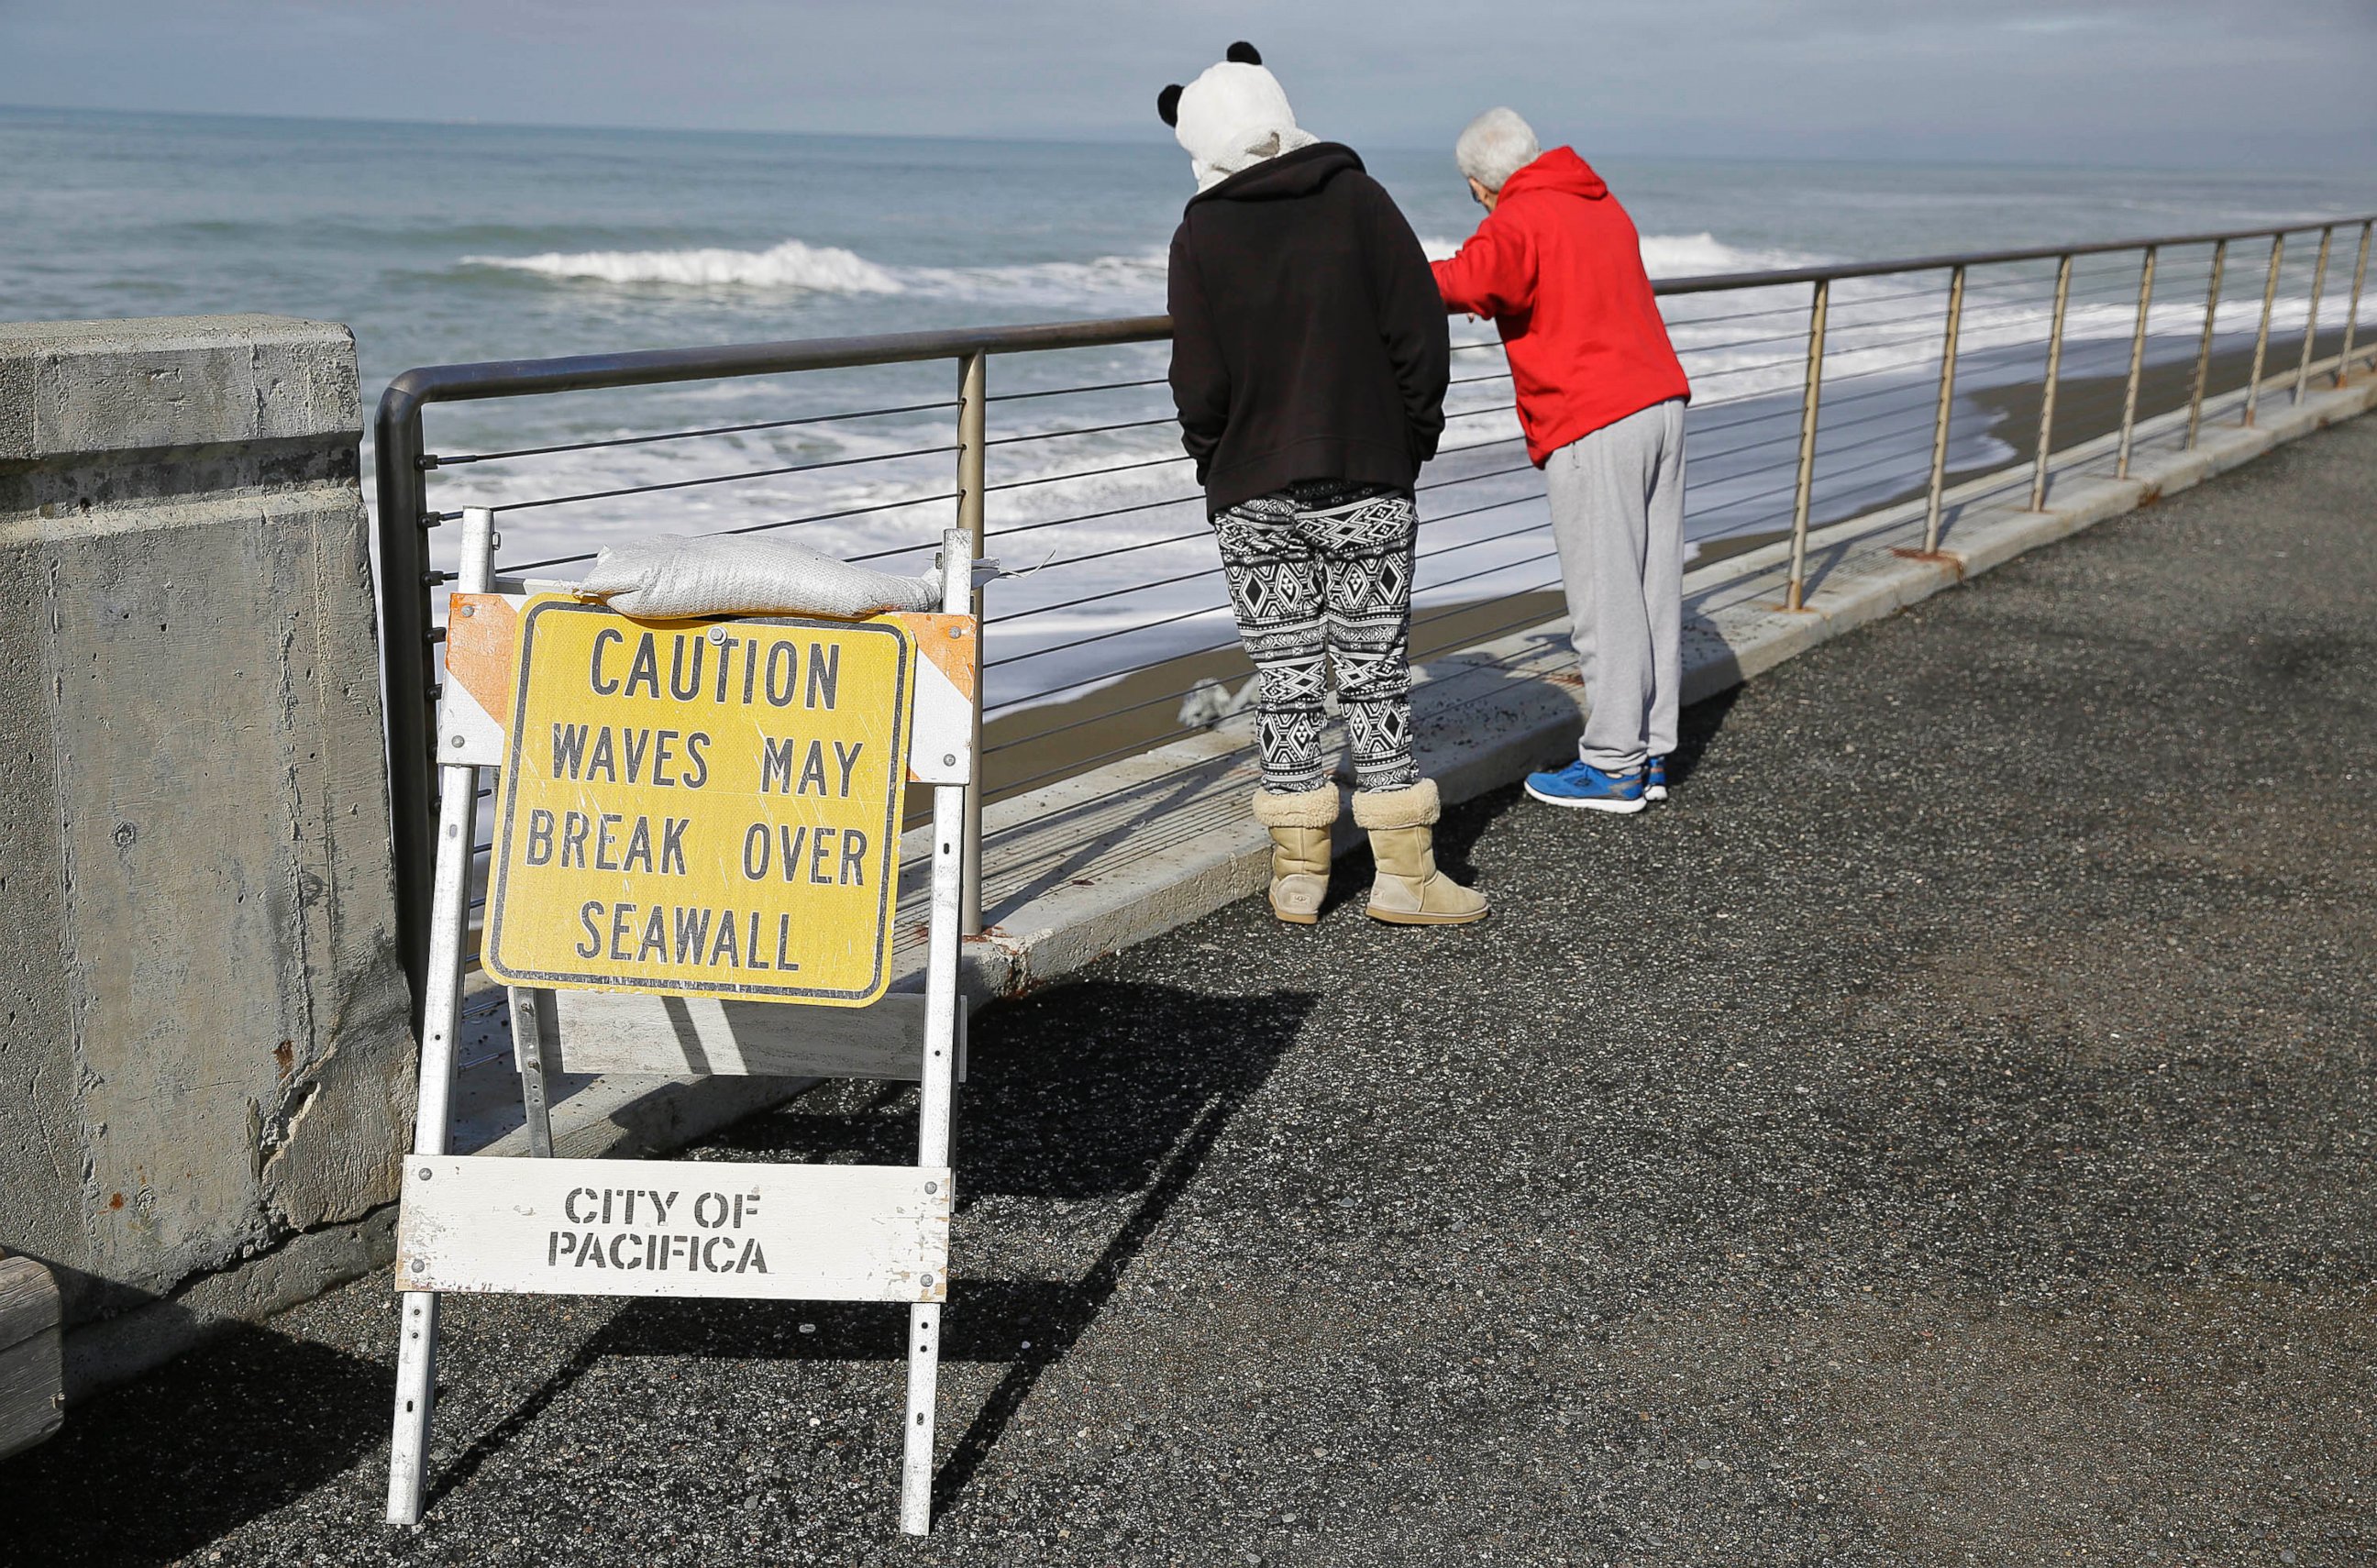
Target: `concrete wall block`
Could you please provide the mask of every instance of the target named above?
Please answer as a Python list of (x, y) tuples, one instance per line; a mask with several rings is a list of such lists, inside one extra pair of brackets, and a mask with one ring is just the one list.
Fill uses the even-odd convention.
[(354, 449), (360, 423), (352, 342), (344, 328), (265, 317), (0, 328), (0, 388), (35, 384), (32, 449), (0, 457), (0, 726), (9, 785), (0, 795), (0, 880), (29, 891), (18, 931), (0, 945), (1, 980), (30, 1023), (0, 1040), (0, 1085), (28, 1084), (30, 1113), (0, 1107), (0, 1239), (54, 1265), (72, 1322), (167, 1295), (317, 1227), (358, 1218), (395, 1197), (399, 1152), (410, 1143), (412, 1045), (395, 933), (376, 628)]
[(10, 411), (0, 418), (0, 461), (62, 461), (94, 454), (356, 434), (362, 420), (352, 335), (343, 325), (267, 316), (225, 316), (93, 322), (0, 323), (0, 401)]
[[(376, 702), (320, 686), (316, 529), (355, 536), (354, 520), (325, 519), (312, 496), (198, 509), (185, 523), (54, 545), (55, 638), (72, 654), (56, 694), (60, 773), (76, 786), (66, 808), (80, 1011), (78, 1022), (94, 1273), (150, 1290), (270, 1243), (279, 1232), (354, 1215), (393, 1195), (391, 1154), (406, 1091), (401, 1053), (344, 1055), (341, 1036), (358, 1028), (401, 1035), (405, 1007), (390, 938)], [(337, 831), (341, 818), (379, 832), (377, 900), (356, 882), (353, 838)]]
[(67, 936), (57, 916), (65, 902), (62, 813), (57, 810), (52, 673), (45, 638), (26, 634), (45, 625), (49, 615), (47, 563), (38, 554), (0, 550), (0, 1234), (20, 1251), (51, 1257), (78, 1251), (84, 1233), (72, 999), (57, 980), (67, 962)]
[(391, 1204), (355, 1223), (305, 1232), (238, 1267), (202, 1276), (171, 1298), (82, 1326), (64, 1343), (61, 1374), (68, 1407), (108, 1386), (124, 1382), (196, 1346), (230, 1322), (255, 1321), (314, 1297), (386, 1263), (393, 1257), (396, 1208)]

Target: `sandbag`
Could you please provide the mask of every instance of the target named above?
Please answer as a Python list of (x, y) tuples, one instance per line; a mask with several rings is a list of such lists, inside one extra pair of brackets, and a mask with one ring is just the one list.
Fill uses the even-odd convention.
[(789, 540), (738, 536), (655, 535), (603, 549), (577, 592), (627, 614), (653, 619), (741, 614), (810, 614), (854, 617), (890, 611), (933, 611), (941, 605), (938, 572), (924, 577), (902, 577), (832, 558)]

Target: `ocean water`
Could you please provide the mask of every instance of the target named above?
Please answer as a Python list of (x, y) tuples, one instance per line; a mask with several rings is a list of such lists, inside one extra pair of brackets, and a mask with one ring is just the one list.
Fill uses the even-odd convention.
[[(54, 318), (265, 311), (343, 321), (356, 331), (367, 404), (397, 371), (418, 365), (1160, 312), (1165, 243), (1192, 186), (1186, 159), (1166, 144), (1080, 145), (294, 121), (0, 109), (0, 317)], [(952, 371), (942, 364), (433, 407), (427, 442), (448, 458), (561, 446), (574, 449), (441, 467), (430, 487), (435, 507), (500, 506), (504, 565), (566, 580), (602, 542), (642, 533), (774, 528), (834, 554), (918, 570), (950, 514)], [(1035, 571), (993, 588), (993, 700), (1010, 705), (1063, 698), (1152, 660), (1229, 640), (1215, 565), (1162, 386), (1165, 350), (1149, 345), (994, 360), (990, 522), (1003, 561)], [(1650, 269), (1666, 276), (2264, 224), (2377, 208), (2377, 175), (1595, 159), (1638, 221)], [(1702, 541), (1761, 531), (1787, 512), (1806, 290), (1671, 300), (1670, 323), (1695, 382), (1691, 533)], [(1488, 329), (1462, 321), (1448, 452), (1424, 477), (1423, 601), (1486, 598), (1549, 583), (1550, 552)], [(1832, 516), (1901, 487), (1928, 441), (1939, 320), (1938, 278), (1844, 285), (1835, 294), (1821, 508)], [(1965, 327), (1966, 390), (2037, 373), (2049, 276), (2031, 268), (1977, 279)], [(1477, 220), (1446, 150), (1362, 149), (1433, 254), (1449, 253)], [(2076, 274), (2065, 374), (2084, 376), (2124, 362), (2134, 305), (2133, 257)], [(2173, 253), (2153, 317), (2157, 361), (2192, 353), (2203, 310), (2203, 257)], [(1953, 460), (1969, 468), (2016, 450), (1982, 402), (1960, 402)], [(2222, 333), (2250, 333), (2259, 305), (2260, 253), (2232, 258)], [(2309, 258), (2299, 246), (2288, 263), (2298, 331)], [(2349, 250), (2331, 267), (2326, 309), (2340, 311)], [(754, 424), (770, 427), (661, 441), (624, 438)]]

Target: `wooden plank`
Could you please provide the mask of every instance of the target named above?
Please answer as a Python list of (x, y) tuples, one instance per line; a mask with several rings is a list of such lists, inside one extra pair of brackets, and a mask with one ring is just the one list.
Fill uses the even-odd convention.
[(920, 993), (892, 992), (866, 1009), (846, 1010), (627, 992), (562, 990), (555, 992), (560, 1071), (575, 1073), (638, 1073), (854, 1078), (911, 1082), (919, 1079), (924, 1047), (925, 999)]
[(932, 1302), (945, 1299), (951, 1176), (947, 1168), (437, 1156), (408, 1157), (399, 1229), (396, 1288), (401, 1290)]
[(0, 1256), (0, 1457), (31, 1446), (52, 1436), (63, 1423), (62, 1358), (58, 1294), (49, 1269), (29, 1257)]

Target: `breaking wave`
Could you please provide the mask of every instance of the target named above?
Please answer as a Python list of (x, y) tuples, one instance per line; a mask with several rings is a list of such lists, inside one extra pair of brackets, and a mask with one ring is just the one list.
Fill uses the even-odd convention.
[(564, 283), (865, 294), (917, 293), (979, 304), (1076, 300), (1092, 308), (1100, 304), (1161, 305), (1167, 260), (1163, 248), (1130, 256), (1102, 256), (1087, 261), (1057, 261), (970, 267), (887, 266), (843, 248), (788, 240), (760, 251), (710, 247), (645, 251), (554, 252), (525, 256), (471, 255), (460, 257), (460, 265), (522, 272)]
[[(977, 303), (1073, 302), (1086, 310), (1103, 305), (1161, 308), (1167, 261), (1165, 249), (1075, 260), (967, 267), (887, 266), (843, 248), (787, 240), (761, 251), (711, 247), (639, 251), (550, 252), (525, 256), (470, 255), (460, 264), (522, 272), (561, 282), (861, 294), (916, 293)], [(1704, 233), (1688, 235), (1645, 234), (1641, 241), (1644, 262), (1654, 277), (1698, 274), (1788, 265), (1807, 257), (1732, 246)], [(1422, 245), (1431, 260), (1451, 256), (1461, 241), (1426, 236)]]
[(899, 293), (906, 287), (893, 272), (849, 250), (788, 240), (760, 252), (711, 247), (652, 251), (601, 251), (509, 257), (481, 255), (462, 257), (462, 264), (516, 270), (556, 280), (688, 287), (741, 287), (775, 290), (806, 290), (840, 293)]
[(1717, 241), (1712, 233), (1705, 232), (1695, 234), (1642, 234), (1641, 248), (1647, 270), (1654, 277), (1679, 277), (1774, 269), (1812, 263), (1816, 257), (1784, 251), (1744, 249)]
[(964, 268), (918, 268), (896, 269), (911, 287), (951, 298), (982, 303), (1070, 301), (1086, 309), (1128, 305), (1160, 309), (1164, 299), (1169, 251), (1160, 248), (1131, 256), (1105, 255), (1084, 262), (1059, 261)]
[[(1647, 271), (1654, 278), (1765, 269), (1810, 263), (1815, 257), (1783, 251), (1747, 249), (1718, 241), (1711, 233), (1692, 234), (1641, 234), (1640, 247)], [(1431, 261), (1452, 257), (1463, 242), (1437, 236), (1421, 236), (1422, 247)]]

